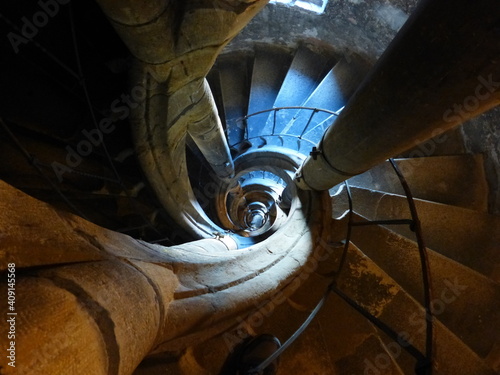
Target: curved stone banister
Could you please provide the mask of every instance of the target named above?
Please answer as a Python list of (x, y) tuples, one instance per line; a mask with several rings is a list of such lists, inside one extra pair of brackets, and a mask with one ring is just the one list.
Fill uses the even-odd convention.
[[(151, 89), (147, 81), (149, 75), (145, 68), (137, 74), (141, 79), (138, 84), (148, 88), (145, 100), (137, 106), (131, 117), (131, 123), (136, 145), (136, 150), (143, 170), (162, 204), (174, 220), (195, 238), (209, 238), (216, 234), (225, 231), (213, 223), (206, 215), (194, 196), (189, 180), (186, 162), (185, 143), (189, 124), (198, 118), (212, 112), (216, 108), (207, 95), (212, 95), (205, 90), (205, 86), (202, 79), (187, 85), (184, 89), (189, 91), (190, 87), (193, 91), (187, 98), (181, 90), (178, 100), (175, 94), (170, 96), (158, 92), (166, 85), (159, 85), (160, 89)], [(227, 148), (227, 144), (221, 146), (222, 150)], [(214, 129), (220, 134), (220, 130)]]
[(220, 51), (251, 19), (268, 1), (188, 1), (181, 4), (168, 0), (115, 2), (107, 0), (98, 0), (99, 4), (131, 52), (139, 61), (132, 78), (132, 86), (143, 91), (142, 99), (132, 111), (132, 126), (138, 155), (143, 169), (160, 201), (173, 219), (194, 238), (209, 238), (223, 231), (204, 214), (194, 195), (189, 183), (185, 155), (185, 137), (189, 133), (219, 179), (230, 177), (234, 171), (230, 153), (210, 90), (204, 79)]
[[(228, 251), (224, 244), (214, 239), (201, 240), (171, 248), (143, 243), (124, 235), (106, 230), (75, 216), (63, 213), (16, 190), (5, 183), (1, 183), (2, 196), (8, 198), (3, 205), (0, 224), (12, 230), (4, 236), (3, 256), (17, 266), (17, 291), (19, 295), (17, 319), (24, 323), (17, 337), (20, 343), (38, 342), (37, 346), (24, 345), (18, 348), (19, 373), (42, 374), (62, 373), (62, 368), (71, 367), (73, 374), (129, 374), (150, 351), (179, 350), (203, 337), (210, 337), (238, 323), (235, 316), (245, 316), (262, 302), (289, 288), (295, 290), (311, 271), (304, 269), (309, 259), (325, 254), (331, 210), (328, 195), (304, 192), (294, 202), (291, 215), (284, 228), (270, 238), (244, 251)], [(48, 244), (37, 260), (17, 249), (32, 246), (30, 237), (16, 237), (17, 230), (29, 226), (34, 227), (41, 235), (36, 240)], [(59, 227), (60, 236), (88, 251), (85, 258), (68, 250), (62, 241), (51, 241), (54, 225)], [(59, 216), (59, 222), (40, 220), (40, 216)], [(37, 215), (29, 215), (24, 211), (33, 206), (37, 206)], [(54, 254), (59, 252), (60, 266), (54, 265)], [(12, 210), (22, 208), (18, 216)], [(54, 313), (63, 318), (54, 320)]]

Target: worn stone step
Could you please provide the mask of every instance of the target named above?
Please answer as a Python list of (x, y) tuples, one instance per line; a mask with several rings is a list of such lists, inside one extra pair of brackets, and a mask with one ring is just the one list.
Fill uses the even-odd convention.
[[(434, 312), (441, 322), (459, 337), (482, 358), (486, 358), (500, 339), (497, 333), (500, 329), (500, 317), (498, 313), (498, 301), (500, 301), (500, 285), (487, 278), (481, 274), (454, 261), (428, 248), (428, 257), (430, 265), (433, 290), (433, 306)], [(421, 265), (417, 243), (381, 226), (364, 226), (362, 227), (353, 227), (351, 241), (366, 255), (380, 267), (416, 300), (423, 304), (424, 298)], [(365, 221), (358, 216), (355, 221)]]
[[(234, 326), (227, 331), (189, 348), (178, 354), (176, 358), (158, 359), (162, 357), (157, 355), (143, 361), (133, 375), (154, 374), (191, 375), (211, 375), (234, 374), (238, 364), (238, 358), (237, 354), (241, 345), (251, 338), (260, 334), (268, 333), (274, 335), (283, 343), (300, 325), (307, 318), (308, 312), (298, 311), (289, 305), (286, 298), (281, 296), (260, 305), (256, 305), (254, 311), (248, 316), (234, 318)], [(286, 374), (292, 367), (311, 365), (324, 371), (330, 371), (331, 366), (324, 344), (318, 341), (315, 327), (306, 331), (280, 358), (279, 374)], [(308, 363), (312, 355), (317, 356), (318, 363)], [(323, 373), (335, 375), (332, 371)], [(296, 372), (288, 372), (292, 374), (300, 374)]]
[[(319, 313), (303, 333), (282, 356), (279, 374), (325, 374), (344, 375), (362, 373), (365, 365), (363, 359), (370, 355), (377, 355), (383, 352), (390, 360), (390, 366), (381, 370), (379, 374), (390, 375), (403, 375), (402, 371), (387, 351), (372, 325), (336, 295), (331, 293), (328, 297)], [(313, 273), (294, 294), (288, 298), (288, 303), (293, 309), (288, 312), (281, 310), (282, 317), (278, 316), (269, 322), (269, 330), (276, 324), (290, 326), (290, 317), (300, 311), (308, 313), (314, 309), (318, 302), (322, 298), (327, 287), (331, 281), (331, 277), (323, 277)], [(301, 321), (294, 323), (294, 327), (300, 325)], [(287, 337), (294, 333), (290, 332)]]
[(323, 307), (318, 314), (316, 318), (321, 328), (321, 335), (318, 336), (318, 340), (324, 341), (336, 375), (346, 375), (370, 373), (371, 366), (367, 363), (366, 359), (382, 355), (389, 360), (389, 364), (382, 369), (379, 370), (381, 375), (395, 375), (403, 374), (399, 367), (385, 347), (379, 338), (376, 329), (361, 315), (337, 295), (332, 293), (328, 298)]
[[(336, 295), (330, 294), (319, 314), (305, 330), (281, 356), (278, 375), (288, 374), (292, 375), (307, 374), (335, 375), (352, 374), (353, 368), (362, 369), (364, 365), (363, 358), (369, 355), (383, 353), (390, 356), (383, 344), (376, 334), (376, 330), (362, 317)], [(283, 342), (287, 340), (305, 320), (324, 294), (331, 278), (318, 275), (313, 271), (302, 280), (300, 287), (287, 298), (278, 295), (266, 305), (261, 305), (253, 315), (239, 322), (240, 329), (246, 329), (254, 335), (265, 333), (270, 333), (276, 336)], [(384, 369), (380, 374), (391, 375), (403, 375), (395, 361), (391, 360), (391, 368)], [(237, 336), (236, 330), (225, 338)], [(211, 363), (217, 362), (211, 359)]]
[[(305, 331), (281, 356), (278, 374), (329, 374), (334, 375), (369, 374), (374, 371), (378, 374), (391, 375), (400, 375), (412, 372), (404, 372), (397, 361), (405, 356), (401, 347), (397, 348), (397, 343), (381, 339), (379, 332), (361, 315), (335, 294), (331, 294), (317, 316)], [(230, 331), (211, 339), (185, 351), (179, 358), (176, 364), (165, 360), (162, 364), (150, 360), (143, 363), (135, 375), (141, 375), (150, 369), (154, 373), (161, 373), (160, 368), (173, 374), (220, 374), (222, 368), (230, 368), (225, 363), (232, 350), (248, 336), (269, 333), (276, 335), (283, 343), (300, 326), (319, 297), (319, 292), (306, 310), (296, 308), (296, 303), (291, 301), (311, 289), (311, 283), (317, 285), (325, 283), (325, 278), (318, 283), (318, 275), (313, 274), (291, 297), (279, 296), (270, 300), (267, 305), (258, 305), (253, 315), (245, 318), (235, 318), (236, 327)], [(491, 370), (453, 335), (440, 325), (438, 344), (444, 341), (451, 346), (451, 352), (442, 352), (437, 348), (439, 368), (435, 369), (435, 374), (454, 374), (463, 364), (467, 374), (494, 375)], [(369, 304), (378, 304), (377, 298), (383, 298), (382, 304), (395, 304), (396, 307), (384, 305), (380, 312), (380, 317), (392, 316), (394, 310), (401, 302), (405, 304), (404, 312), (408, 312), (408, 305), (418, 311), (419, 307), (415, 300), (407, 299), (387, 300), (385, 293), (375, 294), (368, 288), (359, 288), (358, 280), (365, 277), (367, 272), (379, 277), (383, 272), (371, 265), (359, 273), (355, 273), (353, 283), (346, 282), (346, 278), (341, 278), (341, 283), (347, 284), (356, 291), (364, 291), (368, 295), (362, 300)], [(415, 331), (415, 337), (422, 336), (420, 331), (421, 323), (415, 315), (416, 320), (409, 323), (411, 329)], [(458, 366), (448, 362), (455, 355), (465, 357), (457, 360)], [(359, 256), (364, 256), (351, 245), (350, 260), (354, 251)], [(357, 261), (347, 266), (358, 267)], [(396, 296), (405, 292), (400, 289)]]
[(334, 122), (337, 116), (335, 115), (331, 115), (314, 126), (313, 127), (309, 126), (306, 130), (302, 136), (303, 139), (309, 140), (313, 142), (318, 143), (318, 142), (326, 131)]
[(387, 353), (380, 352), (374, 356), (372, 355), (369, 360), (367, 357), (364, 362), (365, 366), (365, 371), (370, 375), (386, 368), (390, 362), (390, 359), (394, 361), (405, 375), (415, 375), (415, 369), (417, 365), (417, 359), (409, 353), (393, 339), (381, 330), (374, 326), (377, 331), (379, 338), (382, 342), (385, 349), (386, 349)]
[[(320, 82), (326, 73), (328, 58), (311, 50), (305, 46), (300, 46), (296, 51), (289, 69), (288, 70), (275, 101), (272, 107), (296, 106), (300, 106), (311, 94)], [(277, 113), (276, 129), (276, 133), (280, 133), (285, 124), (293, 117), (297, 110), (282, 110)], [(271, 134), (275, 115), (271, 112), (261, 134)]]
[[(345, 106), (349, 98), (354, 92), (368, 71), (368, 65), (357, 59), (348, 59), (342, 58), (329, 72), (313, 92), (302, 105), (308, 107), (328, 110), (333, 111), (338, 111)], [(326, 112), (316, 112), (311, 118), (312, 112), (309, 110), (300, 110), (290, 122), (285, 127), (282, 132), (287, 134), (300, 135), (311, 129), (332, 115)], [(314, 140), (318, 142), (320, 138)]]
[[(231, 329), (200, 344), (190, 348), (179, 357), (175, 374), (189, 375), (194, 374), (234, 374), (235, 360), (229, 356), (238, 351), (239, 346), (251, 337), (266, 333), (274, 335), (283, 343), (294, 333), (307, 318), (310, 312), (308, 309), (296, 308), (296, 304), (290, 301), (290, 296), (297, 292), (296, 288), (301, 289), (306, 285), (298, 283), (291, 286), (290, 290), (277, 293), (261, 303), (256, 303), (253, 310), (247, 316), (234, 316), (234, 324)], [(327, 374), (336, 375), (331, 370), (331, 364), (328, 358), (328, 353), (324, 343), (318, 340), (318, 328), (314, 325), (309, 327), (299, 339), (290, 346), (280, 359), (280, 365), (278, 374), (300, 374), (296, 372), (286, 372), (294, 369), (310, 367), (320, 369), (319, 374)], [(168, 369), (172, 369), (172, 364), (168, 363)], [(316, 362), (309, 362), (314, 356)]]
[(331, 361), (327, 344), (323, 337), (322, 327), (319, 322), (312, 322), (309, 326), (299, 337), (281, 356), (277, 375), (301, 375), (305, 374), (330, 375), (338, 375), (338, 374)]
[[(462, 154), (462, 155), (427, 157), (395, 160), (408, 183), (413, 195), (417, 198), (472, 209), (478, 211), (486, 212), (488, 203), (488, 188), (483, 163), (483, 155)], [(385, 162), (360, 175), (349, 179), (349, 183), (354, 186), (397, 194), (404, 195), (404, 191), (398, 178), (389, 162)]]
[[(414, 299), (372, 260), (362, 253), (360, 249), (351, 243), (345, 266), (339, 275), (338, 287), (341, 291), (371, 314), (389, 326), (393, 331), (405, 336), (422, 354), (425, 349), (425, 313), (421, 305)], [(437, 319), (434, 320), (434, 328), (435, 358), (433, 370), (433, 374), (448, 374), (493, 375), (495, 372), (457, 336), (453, 333)], [(376, 358), (367, 358), (372, 361)]]
[[(284, 80), (292, 59), (292, 56), (288, 50), (274, 46), (256, 46), (253, 65), (247, 115), (272, 108), (278, 95), (281, 86)], [(255, 116), (249, 117), (247, 120), (249, 137), (258, 136), (266, 123), (269, 113), (266, 112)]]
[[(179, 356), (176, 362), (166, 361), (156, 362), (151, 359), (144, 361), (134, 375), (141, 375), (150, 372), (155, 374), (166, 373), (176, 375), (204, 375), (235, 374), (238, 361), (234, 354), (238, 352), (239, 346), (251, 337), (266, 333), (276, 336), (283, 343), (307, 317), (306, 313), (296, 311), (285, 303), (268, 312), (268, 321), (264, 322), (258, 314), (245, 320), (241, 319), (235, 320), (236, 328), (215, 337), (194, 347), (189, 348)], [(291, 375), (308, 374), (337, 375), (330, 360), (329, 351), (322, 337), (321, 325), (314, 321), (285, 352), (281, 355), (279, 360), (278, 375), (290, 374)]]
[(397, 156), (403, 158), (409, 158), (426, 157), (437, 156), (458, 155), (466, 153), (461, 127), (456, 127), (441, 134), (437, 135), (432, 138), (425, 141), (417, 140), (413, 147)]
[(317, 86), (322, 79), (324, 75), (328, 58), (312, 50), (305, 46), (299, 46), (296, 51), (289, 69), (281, 86), (280, 90), (274, 103), (274, 107), (301, 105), (307, 99)]
[[(390, 354), (379, 337), (375, 335), (371, 335), (358, 347), (356, 348), (355, 352), (339, 360), (336, 364), (337, 374), (341, 375), (364, 374), (391, 375), (403, 375), (405, 374), (399, 365)], [(369, 357), (375, 358), (374, 363), (368, 360)]]
[[(337, 304), (330, 303), (322, 309), (325, 315), (317, 317), (304, 332), (281, 356), (278, 375), (288, 374), (293, 375), (311, 374), (322, 375), (342, 375), (363, 374), (367, 367), (364, 359), (371, 355), (378, 355), (382, 353), (390, 359), (390, 364), (379, 371), (378, 375), (404, 375), (404, 373), (390, 356), (376, 332), (371, 332), (369, 325), (364, 329), (359, 329), (364, 325), (359, 321), (351, 325), (342, 324), (347, 320), (336, 320), (336, 313), (339, 309)], [(342, 327), (346, 326), (347, 330), (341, 331)], [(348, 312), (353, 315), (353, 311)]]
[[(500, 217), (459, 207), (437, 203), (419, 199), (414, 199), (415, 203), (422, 226), (423, 235), (427, 246), (437, 252), (481, 273), (496, 282), (500, 281)], [(405, 219), (411, 218), (406, 197), (399, 195), (380, 192), (356, 187), (352, 187), (354, 210), (370, 220)], [(391, 230), (413, 240), (414, 234), (407, 226), (401, 225), (392, 225)]]

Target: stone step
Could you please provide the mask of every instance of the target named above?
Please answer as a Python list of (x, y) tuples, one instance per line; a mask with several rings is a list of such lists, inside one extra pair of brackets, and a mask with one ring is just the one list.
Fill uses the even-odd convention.
[[(428, 256), (430, 265), (433, 289), (433, 306), (434, 312), (438, 319), (460, 338), (482, 358), (486, 358), (493, 349), (499, 339), (497, 333), (500, 329), (500, 317), (498, 313), (498, 302), (500, 298), (500, 285), (487, 278), (479, 273), (437, 253), (429, 249)], [(380, 267), (406, 291), (414, 298), (422, 304), (424, 300), (421, 267), (417, 243), (381, 226), (365, 226), (361, 227), (353, 227), (351, 240), (366, 255)], [(358, 216), (355, 221), (366, 221)]]
[[(276, 336), (283, 343), (307, 317), (306, 313), (296, 311), (285, 302), (282, 306), (278, 306), (273, 310), (269, 312), (269, 322), (264, 322), (258, 314), (245, 320), (239, 319), (240, 323), (233, 329), (188, 349), (178, 357), (176, 362), (164, 361), (145, 360), (133, 375), (139, 375), (151, 373), (155, 374), (166, 373), (174, 375), (203, 375), (234, 374), (237, 367), (237, 357), (230, 357), (238, 352), (239, 346), (251, 337), (264, 333), (270, 333)], [(279, 358), (278, 375), (288, 374), (293, 375), (308, 374), (337, 375), (329, 357), (329, 350), (322, 338), (321, 326), (314, 321), (285, 352)]]
[[(278, 375), (288, 374), (293, 375), (309, 374), (334, 375), (352, 374), (352, 368), (363, 369), (363, 358), (381, 353), (390, 356), (382, 342), (376, 335), (376, 330), (362, 317), (336, 295), (330, 294), (319, 314), (306, 329), (281, 356)], [(238, 328), (225, 335), (225, 346), (230, 348), (233, 342), (238, 343), (238, 335), (244, 336), (248, 334), (256, 335), (264, 333), (271, 333), (284, 342), (295, 332), (306, 319), (324, 294), (332, 278), (319, 275), (312, 270), (306, 277), (301, 278), (302, 282), (299, 288), (289, 296), (277, 296), (269, 301), (267, 305), (256, 306), (256, 312), (252, 315), (245, 319), (239, 319), (239, 334)], [(383, 370), (380, 374), (393, 375), (403, 375), (395, 361), (391, 360), (391, 367)], [(217, 373), (214, 368), (206, 368), (222, 361), (212, 356), (207, 364), (203, 365), (208, 373)], [(201, 348), (214, 345), (201, 345), (199, 350), (207, 350)], [(198, 358), (205, 358), (205, 355), (199, 355)]]
[[(350, 97), (354, 92), (368, 71), (368, 66), (360, 61), (351, 59), (348, 61), (343, 57), (329, 72), (313, 92), (302, 105), (308, 107), (328, 110), (333, 111), (338, 111), (345, 106)], [(313, 111), (307, 110), (300, 110), (290, 122), (285, 127), (281, 132), (286, 134), (300, 135), (312, 129), (332, 115), (326, 112), (317, 112), (311, 117)], [(320, 138), (314, 140), (318, 142)]]
[[(294, 303), (290, 303), (290, 296), (292, 292), (278, 293), (260, 304), (256, 304), (252, 312), (246, 316), (234, 316), (234, 326), (227, 331), (187, 350), (178, 358), (178, 362), (174, 367), (170, 362), (163, 365), (164, 370), (170, 370), (174, 375), (211, 374), (234, 374), (237, 361), (231, 357), (246, 340), (257, 335), (267, 333), (276, 336), (283, 344), (307, 318), (309, 311), (295, 308)], [(304, 367), (310, 365), (323, 371), (330, 371), (331, 364), (328, 360), (328, 354), (323, 343), (317, 341), (317, 330), (310, 326), (298, 340), (282, 355), (278, 374), (286, 374), (291, 365)], [(318, 356), (317, 363), (308, 363), (313, 355)], [(307, 356), (297, 355), (305, 350)], [(323, 373), (335, 375), (332, 371)], [(300, 374), (297, 372), (288, 372), (292, 374)]]
[(316, 320), (321, 328), (321, 334), (317, 339), (324, 341), (336, 375), (366, 374), (370, 374), (371, 367), (365, 359), (383, 355), (389, 361), (384, 368), (379, 370), (380, 374), (393, 375), (403, 374), (399, 367), (382, 343), (375, 328), (361, 315), (337, 295), (332, 293), (328, 298), (323, 307), (317, 315)]
[(381, 330), (373, 326), (377, 331), (379, 339), (383, 342), (383, 345), (387, 352), (387, 353), (380, 352), (374, 356), (372, 355), (370, 359), (366, 358), (364, 362), (365, 366), (365, 370), (368, 374), (372, 375), (378, 371), (385, 369), (390, 361), (390, 359), (394, 360), (404, 375), (415, 375), (416, 373), (415, 369), (417, 365), (417, 361), (416, 358), (406, 351), (403, 347)]
[[(291, 54), (286, 50), (276, 47), (257, 46), (255, 49), (248, 107), (248, 114), (251, 114), (272, 108), (278, 95), (281, 86), (284, 80), (292, 59)], [(251, 137), (259, 135), (269, 116), (268, 112), (253, 116), (247, 119), (249, 137)]]
[[(404, 372), (397, 362), (408, 356), (398, 343), (385, 339), (366, 319), (337, 295), (331, 294), (317, 316), (305, 331), (281, 356), (278, 375), (321, 374), (334, 375), (369, 374), (400, 375), (413, 372)], [(263, 333), (270, 333), (276, 336), (283, 342), (301, 325), (324, 292), (324, 287), (330, 280), (312, 272), (299, 289), (289, 297), (278, 296), (256, 307), (255, 312), (247, 318), (235, 318), (235, 328), (187, 350), (179, 357), (178, 362), (149, 360), (142, 363), (135, 375), (165, 371), (174, 375), (232, 373), (221, 371), (233, 368), (226, 359), (245, 338)], [(345, 291), (361, 298), (363, 304), (371, 306), (381, 306), (372, 311), (385, 321), (399, 325), (402, 316), (412, 317), (398, 332), (409, 332), (413, 341), (422, 341), (420, 313), (420, 306), (398, 286), (389, 286), (391, 279), (351, 244), (346, 270), (339, 280)], [(455, 336), (437, 321), (436, 325), (437, 359), (439, 366), (433, 373), (439, 375), (461, 373), (476, 375), (494, 375), (493, 371), (489, 368)], [(370, 287), (372, 280), (383, 278), (382, 288), (374, 289)], [(388, 286), (391, 291), (385, 294), (383, 289)], [(403, 315), (395, 316), (396, 311), (403, 311)], [(370, 285), (363, 285), (367, 279)], [(452, 350), (441, 350), (445, 347)]]
[[(365, 339), (362, 343), (353, 353), (339, 360), (336, 364), (337, 374), (341, 375), (362, 374), (393, 375), (404, 375), (405, 373), (401, 368), (398, 363), (391, 355), (379, 337), (375, 335), (372, 335)], [(369, 361), (368, 358), (375, 358), (373, 362)]]
[(331, 115), (324, 120), (320, 122), (313, 127), (309, 126), (302, 136), (303, 139), (309, 140), (315, 143), (319, 143), (318, 140), (320, 140), (326, 131), (334, 122), (337, 116), (335, 115)]
[(331, 361), (328, 345), (324, 338), (324, 334), (320, 322), (312, 322), (309, 326), (299, 337), (281, 356), (277, 375), (298, 375), (309, 374), (336, 375), (338, 374)]
[[(305, 46), (300, 46), (296, 51), (289, 69), (281, 86), (275, 101), (272, 107), (299, 106), (311, 95), (326, 73), (328, 58), (311, 50)], [(280, 133), (285, 124), (289, 122), (293, 117), (297, 110), (282, 110), (277, 113), (276, 129), (276, 133)], [(274, 115), (272, 112), (269, 116), (265, 126), (262, 130), (261, 134), (271, 134), (274, 121)]]
[[(419, 199), (414, 199), (416, 206), (426, 245), (433, 250), (470, 268), (497, 282), (500, 281), (500, 221), (500, 217), (464, 208), (437, 203)], [(399, 195), (380, 192), (356, 187), (352, 187), (354, 210), (369, 220), (407, 219), (411, 218), (406, 197)], [(391, 225), (391, 230), (413, 240), (414, 234), (406, 225)]]
[(249, 70), (247, 57), (244, 54), (240, 59), (230, 58), (221, 58), (217, 63), (217, 70), (219, 71), (222, 102), (223, 104), (228, 142), (230, 146), (235, 144), (243, 140), (245, 129), (242, 121), (240, 121), (247, 113), (249, 89)]
[[(278, 375), (298, 375), (307, 374), (330, 375), (342, 375), (363, 374), (368, 367), (364, 359), (370, 356), (383, 355), (389, 359), (389, 364), (384, 363), (384, 367), (379, 370), (378, 375), (405, 375), (387, 350), (383, 343), (377, 335), (375, 330), (361, 318), (356, 319), (356, 313), (351, 310), (347, 312), (355, 319), (349, 319), (341, 315), (344, 311), (338, 306), (344, 302), (335, 298), (337, 297), (331, 294), (330, 299), (334, 302), (327, 302), (318, 316), (299, 337), (281, 356)], [(346, 324), (347, 321), (355, 320), (355, 324)]]
[(328, 61), (327, 57), (321, 55), (305, 46), (300, 46), (296, 51), (276, 99), (274, 103), (274, 107), (301, 105), (310, 95), (316, 88), (323, 78)]
[[(395, 332), (405, 336), (412, 344), (416, 348), (423, 354), (425, 347), (425, 313), (421, 305), (414, 299), (374, 262), (364, 254), (355, 245), (350, 244), (345, 266), (339, 275), (337, 287), (341, 291), (371, 314), (389, 326)], [(449, 330), (436, 318), (434, 324), (434, 361), (433, 374), (447, 374), (494, 375), (494, 371), (458, 337)], [(376, 361), (375, 357), (366, 359), (372, 362)], [(395, 341), (394, 345), (401, 345)], [(473, 330), (474, 326), (468, 328)]]
[(444, 156), (465, 154), (466, 150), (464, 144), (464, 139), (462, 134), (461, 127), (456, 127), (432, 138), (425, 141), (416, 141), (415, 146), (402, 153), (397, 157), (404, 158), (430, 157), (433, 156)]
[[(397, 164), (408, 183), (414, 197), (426, 200), (472, 209), (478, 211), (486, 212), (488, 203), (488, 188), (483, 165), (484, 161), (482, 155), (463, 154), (463, 155), (429, 157), (406, 159), (396, 159)], [(404, 195), (404, 191), (397, 176), (389, 162), (385, 162), (362, 174), (348, 180), (351, 185), (395, 194)]]

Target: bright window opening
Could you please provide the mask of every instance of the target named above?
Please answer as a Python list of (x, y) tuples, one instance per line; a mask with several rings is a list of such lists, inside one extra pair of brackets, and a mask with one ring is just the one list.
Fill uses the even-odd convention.
[(319, 14), (324, 12), (327, 4), (328, 0), (271, 0), (270, 3), (278, 4), (283, 4), (289, 6), (295, 6), (314, 12)]

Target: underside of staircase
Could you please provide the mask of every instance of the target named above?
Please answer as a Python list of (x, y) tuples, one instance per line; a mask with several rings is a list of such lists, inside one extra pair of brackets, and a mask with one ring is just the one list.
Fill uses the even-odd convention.
[[(322, 156), (320, 146), (373, 68), (373, 61), (363, 54), (311, 39), (293, 40), (294, 46), (254, 41), (248, 49), (224, 52), (225, 34), (234, 35), (257, 9), (247, 4), (235, 13), (219, 7), (217, 16), (224, 21), (217, 51), (198, 35), (210, 11), (191, 1), (179, 26), (172, 66), (157, 60), (165, 41), (153, 40), (150, 52), (136, 51), (125, 20), (130, 14), (111, 13), (112, 2), (98, 2), (126, 44), (117, 46), (113, 54), (144, 53), (142, 59), (118, 59), (107, 65), (113, 75), (94, 68), (86, 85), (51, 66), (46, 76), (27, 71), (25, 77), (1, 79), (16, 97), (32, 96), (25, 114), (12, 102), (0, 112), (0, 195), (0, 247), (1, 270), (7, 272), (7, 264), (16, 263), (18, 307), (22, 321), (17, 342), (20, 373), (0, 359), (0, 374), (106, 374), (239, 375), (240, 353), (251, 338), (269, 333), (290, 346), (279, 355), (277, 374), (360, 375), (492, 375), (500, 373), (500, 218), (488, 210), (490, 188), (483, 153), (466, 153), (463, 141), (454, 129), (416, 144), (394, 157), (321, 192), (297, 188), (297, 173), (305, 161)], [(75, 18), (70, 15), (73, 38), (67, 42), (80, 51), (79, 66), (98, 66), (99, 46), (75, 32)], [(66, 90), (68, 110), (58, 111), (61, 95), (47, 83), (54, 78)], [(152, 21), (137, 18), (136, 25), (154, 28), (170, 21), (164, 12)], [(124, 89), (127, 94), (105, 110), (107, 99)], [(114, 79), (99, 97), (102, 77)], [(205, 43), (213, 62), (204, 66)], [(158, 81), (151, 87), (151, 66)], [(208, 13), (195, 17), (197, 7)], [(147, 9), (153, 14), (159, 0)], [(8, 332), (1, 326), (2, 343)], [(68, 124), (77, 115), (82, 122)], [(108, 119), (102, 127), (97, 119)]]

